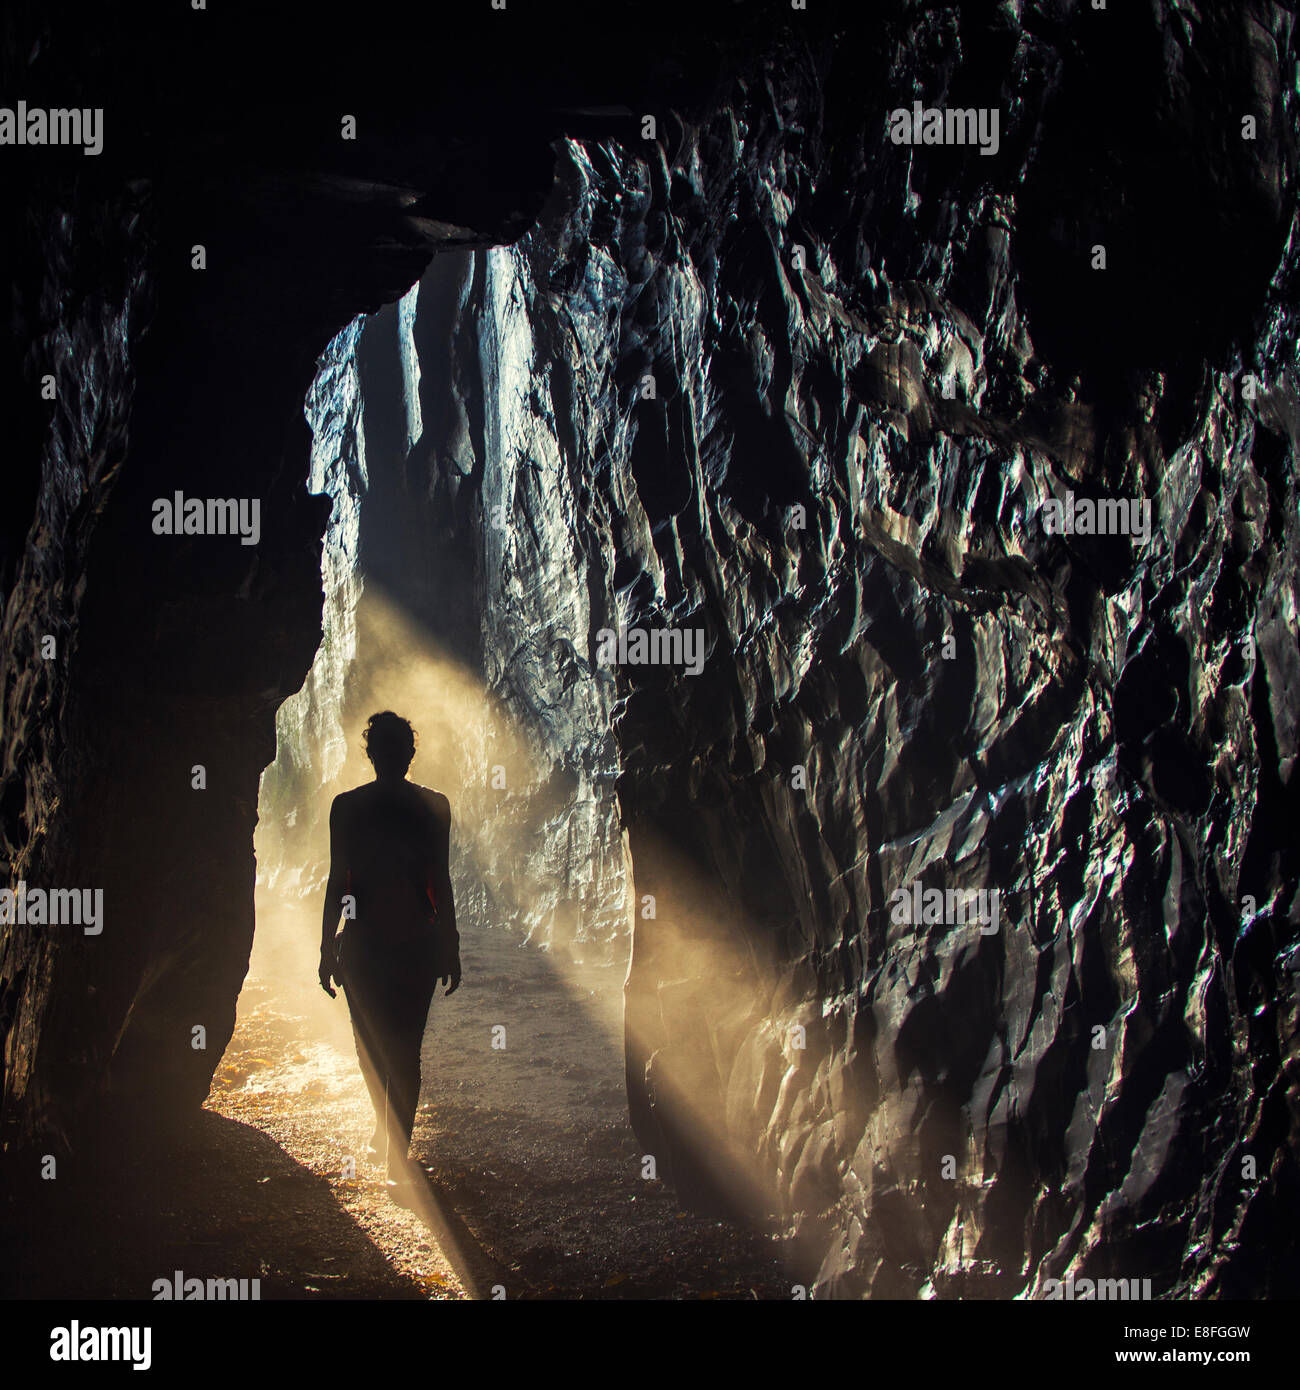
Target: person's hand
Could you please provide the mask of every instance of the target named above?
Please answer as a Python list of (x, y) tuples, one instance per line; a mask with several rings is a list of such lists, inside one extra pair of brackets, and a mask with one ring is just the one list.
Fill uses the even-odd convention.
[(331, 978), (335, 971), (336, 965), (335, 947), (331, 944), (322, 946), (318, 975), (321, 988), (332, 998), (336, 997), (336, 991), (331, 985)]
[(448, 984), (445, 994), (449, 995), (455, 992), (461, 983), (461, 967), (458, 958), (451, 969), (450, 973), (441, 977), (439, 983)]

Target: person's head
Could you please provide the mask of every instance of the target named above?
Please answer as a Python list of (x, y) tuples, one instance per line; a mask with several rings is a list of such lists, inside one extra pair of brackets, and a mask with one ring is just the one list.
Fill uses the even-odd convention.
[(372, 763), (377, 777), (400, 778), (405, 776), (416, 750), (416, 735), (410, 723), (391, 711), (384, 711), (370, 716), (363, 738), (366, 754)]

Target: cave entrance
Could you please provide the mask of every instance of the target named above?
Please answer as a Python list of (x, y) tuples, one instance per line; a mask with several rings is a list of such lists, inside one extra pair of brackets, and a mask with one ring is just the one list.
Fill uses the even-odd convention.
[[(502, 308), (519, 265), (509, 250), (443, 255), (401, 301), (350, 323), (323, 352), (305, 408), (313, 439), (309, 490), (334, 502), (323, 551), (323, 638), (305, 684), (278, 712), (276, 758), (261, 780), (257, 837), (257, 931), (234, 1038), (213, 1085), (216, 1105), (269, 1131), (306, 1166), (332, 1180), (342, 1201), (381, 1244), (390, 1238), (383, 1165), (364, 1156), (374, 1121), (357, 1062), (344, 995), (331, 1001), (316, 983), (332, 797), (373, 777), (359, 738), (370, 713), (389, 708), (411, 720), (420, 738), (410, 778), (446, 793), (453, 811), (451, 866), (462, 945), (463, 985), (452, 998), (437, 990), (426, 1029), (412, 1155), (424, 1166), (461, 1250), (445, 1252), (458, 1275), (489, 1245), (510, 1297), (527, 1289), (579, 1292), (600, 1270), (560, 1270), (565, 1223), (597, 1225), (592, 1177), (626, 1188), (639, 1159), (627, 1118), (622, 1041), (622, 989), (629, 943), (625, 850), (612, 783), (617, 773), (607, 696), (574, 653), (588, 574), (573, 549), (559, 449), (521, 428), (517, 381), (530, 368), (516, 322)], [(519, 486), (541, 468), (553, 474), (536, 493)], [(499, 524), (517, 505), (529, 513), (517, 526)]]
[[(257, 839), (257, 931), (234, 1040), (214, 1083), (214, 1106), (267, 1129), (305, 1166), (322, 1175), (390, 1257), (444, 1281), (431, 1288), (555, 1297), (694, 1296), (725, 1291), (787, 1298), (790, 1290), (771, 1234), (681, 1209), (680, 1196), (629, 1124), (622, 998), (631, 942), (632, 867), (614, 786), (621, 767), (612, 725), (616, 680), (590, 657), (595, 603), (612, 604), (612, 550), (575, 403), (609, 394), (610, 361), (557, 353), (556, 312), (578, 319), (580, 305), (557, 308), (538, 289), (526, 246), (441, 255), (400, 301), (348, 325), (324, 351), (304, 409), (313, 435), (309, 490), (333, 500), (323, 554), (323, 637), (305, 684), (278, 712), (276, 758), (261, 780)], [(362, 1156), (374, 1122), (356, 1059), (344, 999), (329, 1000), (316, 983), (332, 797), (372, 778), (359, 739), (369, 715), (388, 708), (412, 721), (420, 739), (410, 778), (447, 794), (453, 810), (451, 865), (465, 979), (453, 998), (436, 992), (425, 1032), (412, 1156), (429, 1176), (431, 1198), (417, 1214), (437, 1238), (422, 1249), (419, 1221), (396, 1239), (381, 1168)], [(677, 1138), (677, 1152), (723, 1153), (723, 1116), (680, 1078), (712, 1070), (712, 1048), (694, 1020), (665, 1075), (678, 1081), (673, 1107), (694, 1134)], [(684, 914), (709, 895), (682, 891)]]

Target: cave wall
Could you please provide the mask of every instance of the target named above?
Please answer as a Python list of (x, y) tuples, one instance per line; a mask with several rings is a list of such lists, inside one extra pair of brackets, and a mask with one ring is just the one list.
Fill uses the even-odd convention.
[[(703, 626), (710, 658), (698, 679), (647, 667), (619, 671), (614, 720), (637, 900), (654, 899), (654, 917), (638, 916), (627, 993), (628, 1096), (639, 1134), (689, 1201), (722, 1209), (766, 1202), (819, 1257), (818, 1290), (834, 1296), (1035, 1296), (1050, 1277), (1151, 1277), (1159, 1296), (1293, 1289), (1285, 1261), (1263, 1285), (1249, 1250), (1296, 1201), (1293, 973), (1298, 872), (1291, 840), (1295, 703), (1294, 74), (1290, 15), (1277, 7), (1124, 17), (1121, 44), (1079, 6), (1018, 26), (1006, 8), (984, 26), (944, 12), (913, 16), (905, 47), (800, 53), (736, 88), (712, 118), (670, 125), (658, 143), (572, 141), (537, 230), (489, 257), (482, 334), (525, 336), (532, 369), (517, 391), (511, 435), (544, 472), (555, 452), (584, 466), (591, 496), (575, 509), (559, 489), (516, 498), (511, 536), (571, 526), (589, 567), (585, 646), (566, 619), (579, 671), (598, 678), (595, 633), (606, 624)], [(903, 149), (888, 140), (881, 91), (940, 105), (998, 105), (1004, 117), (999, 155)], [(1070, 492), (1151, 502), (1150, 540), (1046, 534), (1043, 505)], [(896, 923), (890, 898), (910, 883), (999, 891), (999, 931)], [(1136, 95), (1122, 121), (1100, 98), (1115, 85)], [(1259, 120), (1256, 145), (1242, 149), (1240, 115)], [(1110, 253), (1104, 274), (1089, 265), (1096, 242)], [(701, 1139), (700, 1115), (727, 1119)]]
[(336, 787), (348, 757), (348, 737), (342, 721), (347, 684), (357, 654), (357, 606), (362, 586), (357, 566), (361, 502), (367, 480), (361, 390), (355, 354), (365, 319), (358, 316), (331, 341), (321, 355), (305, 404), (305, 416), (312, 435), (308, 493), (329, 499), (330, 511), (321, 551), (322, 610), (320, 643), (302, 687), (281, 705), (276, 716), (276, 755), (259, 782), (257, 850), (258, 873), (273, 892), (288, 896), (323, 893), (328, 873), (328, 819), (319, 812), (322, 803)]
[[(5, 524), (3, 832), (11, 879), (103, 885), (109, 917), (99, 940), (6, 931), (1, 959), (6, 1153), (73, 1124), (94, 1101), (175, 1114), (198, 1103), (230, 1025), (252, 933), (252, 830), (277, 710), (305, 679), (319, 642), (321, 587), (346, 660), (348, 582), (320, 558), (349, 545), (330, 509), (375, 479), (371, 429), (397, 440), (377, 501), (431, 532), (411, 605), (527, 729), (559, 775), (555, 832), (588, 793), (615, 883), (612, 776), (638, 902), (627, 991), (629, 1103), (639, 1135), (689, 1201), (726, 1208), (742, 1169), (816, 1256), (819, 1292), (837, 1296), (1021, 1296), (1067, 1273), (1152, 1278), (1159, 1295), (1293, 1294), (1295, 1267), (1259, 1255), (1295, 1213), (1296, 720), (1295, 61), (1291, 12), (1274, 4), (1093, 8), (1064, 1), (1031, 6), (837, 8), (746, 39), (661, 24), (641, 37), (677, 77), (627, 81), (621, 111), (568, 113), (620, 70), (598, 13), (571, 68), (518, 45), (471, 116), (407, 104), (360, 150), (330, 153), (304, 113), (284, 127), (237, 108), (199, 150), (157, 143), (97, 174), (25, 164), (3, 235), (17, 274), (4, 366), (25, 388), (13, 428), (24, 462)], [(215, 478), (224, 495), (261, 495), (265, 542), (254, 557), (186, 541), (146, 545), (149, 499)], [(698, 678), (650, 667), (598, 672), (593, 635), (612, 622), (703, 627), (709, 659)], [(1001, 110), (999, 153), (893, 145), (884, 117), (910, 101)], [(1000, 890), (999, 932), (895, 924), (890, 894), (913, 881)], [(1151, 500), (1150, 542), (1044, 534), (1043, 502), (1066, 492)], [(366, 386), (365, 334), (338, 343), (355, 315), (402, 301), (436, 249), (435, 273), (390, 321), (374, 419), (346, 399)], [(308, 409), (332, 447), (314, 461), (302, 405), (328, 343), (337, 382)], [(339, 730), (305, 718), (280, 744), (301, 772)], [(7, 76), (30, 62), (34, 6), (5, 19)], [(196, 283), (184, 257), (200, 225), (219, 273)], [(31, 403), (48, 362), (63, 376), (53, 413)], [(59, 669), (37, 665), (35, 637), (61, 632)], [(552, 107), (518, 79), (531, 55)], [(726, 1119), (701, 1147), (692, 1110)], [(188, 785), (195, 761), (213, 773), (203, 801)], [(188, 1047), (194, 1021), (210, 1023), (206, 1055)], [(146, 40), (121, 81), (149, 71)]]
[[(725, 1109), (731, 1138), (764, 1167), (781, 1209), (822, 1258), (817, 1287), (835, 1296), (1034, 1296), (1052, 1276), (1152, 1277), (1158, 1296), (1261, 1291), (1250, 1253), (1295, 1201), (1293, 736), (1296, 634), (1294, 76), (1290, 15), (1277, 8), (1129, 16), (1121, 49), (1084, 8), (1057, 8), (1061, 28), (928, 14), (871, 88), (941, 106), (1000, 106), (1005, 120), (997, 158), (895, 147), (875, 120), (855, 147), (838, 124), (863, 72), (843, 53), (772, 69), (722, 116), (685, 129), (646, 183), (609, 163), (583, 210), (548, 235), (537, 284), (570, 252), (587, 287), (617, 282), (621, 400), (650, 368), (659, 402), (635, 401), (614, 495), (635, 496), (614, 536), (615, 586), (630, 621), (704, 625), (711, 658), (696, 681), (629, 667), (616, 729), (637, 893), (658, 895), (658, 921), (638, 921), (627, 999), (630, 1097), (643, 1139), (706, 1197), (726, 1199), (682, 1122), (683, 1095)], [(1043, 534), (1042, 503), (1067, 491), (1152, 500), (1151, 542)], [(927, 886), (999, 889), (1000, 931), (898, 925), (890, 895), (918, 879)], [(1099, 96), (1105, 82), (1133, 96), (1145, 133), (1123, 146)], [(1238, 145), (1246, 110), (1263, 133), (1247, 155)], [(1295, 1264), (1279, 1261), (1272, 1289), (1295, 1289)], [(1109, 269), (1088, 269), (1093, 243), (1108, 243)], [(1252, 402), (1244, 373), (1268, 383)], [(682, 970), (702, 939), (699, 973)], [(700, 905), (701, 879), (722, 897)]]
[[(46, 189), (47, 210), (20, 230), (9, 225), (5, 259), (33, 289), (29, 296), (15, 294), (13, 308), (20, 331), (7, 341), (6, 377), (26, 388), (10, 419), (13, 448), (42, 451), (42, 468), (29, 474), (35, 496), (14, 496), (5, 511), (3, 647), (6, 655), (0, 705), (5, 734), (0, 772), (0, 844), (8, 868), (7, 887), (38, 882), (45, 863), (68, 863), (77, 850), (58, 813), (67, 790), (61, 767), (89, 750), (76, 748), (70, 707), (77, 697), (68, 670), (74, 657), (92, 526), (123, 460), (134, 385), (132, 359), (149, 299), (138, 195), (102, 201), (58, 182)], [(49, 1031), (80, 1041), (77, 1015), (95, 1014), (99, 990), (97, 940), (56, 941), (46, 926), (13, 924), (5, 928), (3, 965), (0, 969), (0, 1027), (7, 1041), (0, 1067), (6, 1095), (24, 1099), (35, 1082), (37, 1033), (32, 1024), (50, 1010)], [(108, 244), (120, 261), (117, 283), (102, 284), (87, 248)], [(80, 1060), (74, 1052), (54, 1062), (60, 1071), (51, 1084), (69, 1084)], [(53, 378), (54, 401), (36, 405), (46, 373)], [(30, 532), (24, 535), (19, 518), (30, 519)]]

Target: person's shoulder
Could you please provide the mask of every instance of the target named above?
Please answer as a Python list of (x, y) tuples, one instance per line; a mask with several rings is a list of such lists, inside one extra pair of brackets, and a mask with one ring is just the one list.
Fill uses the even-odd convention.
[(361, 800), (367, 784), (363, 785), (340, 793), (335, 796), (331, 804), (331, 814), (337, 811), (341, 813), (356, 805)]
[(413, 783), (422, 801), (440, 816), (450, 819), (450, 802), (446, 795), (439, 791)]

